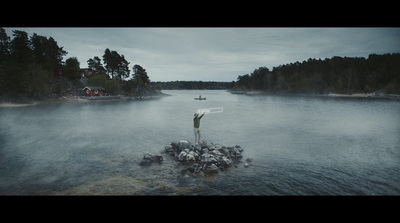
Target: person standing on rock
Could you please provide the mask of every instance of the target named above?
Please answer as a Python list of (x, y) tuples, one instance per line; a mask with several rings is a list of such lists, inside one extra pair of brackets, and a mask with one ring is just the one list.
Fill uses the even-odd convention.
[(204, 113), (199, 117), (198, 115), (200, 114), (196, 113), (194, 115), (194, 120), (193, 118), (194, 123), (194, 127), (195, 141), (195, 145), (199, 145), (198, 144), (200, 141), (201, 136), (199, 126), (200, 128), (200, 120), (204, 115), (206, 113)]

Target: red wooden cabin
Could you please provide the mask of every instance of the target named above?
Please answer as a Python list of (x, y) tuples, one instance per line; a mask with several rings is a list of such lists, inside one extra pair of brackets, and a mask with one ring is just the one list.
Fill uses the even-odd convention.
[(102, 87), (96, 86), (86, 86), (86, 87), (82, 89), (85, 93), (86, 96), (101, 96), (105, 91), (106, 90)]

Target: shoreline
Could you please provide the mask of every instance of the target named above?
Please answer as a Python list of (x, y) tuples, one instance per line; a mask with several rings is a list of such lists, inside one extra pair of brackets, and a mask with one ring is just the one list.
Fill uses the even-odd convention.
[(33, 106), (38, 104), (49, 103), (83, 103), (98, 102), (121, 101), (147, 100), (156, 99), (169, 96), (171, 95), (161, 92), (154, 95), (142, 96), (125, 96), (121, 95), (115, 96), (94, 96), (90, 97), (86, 96), (78, 96), (71, 94), (63, 96), (45, 99), (43, 100), (33, 100), (28, 103), (16, 103), (7, 101), (3, 102), (0, 102), (0, 108), (13, 107), (18, 107)]
[[(52, 98), (41, 100), (34, 100), (27, 102), (22, 103), (18, 103), (7, 101), (0, 102), (0, 108), (13, 107), (20, 107), (33, 106), (38, 104), (47, 103), (64, 103), (69, 102), (73, 103), (90, 102), (98, 102), (121, 101), (148, 100), (171, 96), (171, 95), (161, 92), (154, 95), (142, 96), (126, 96), (122, 95), (114, 96), (101, 96), (97, 97), (79, 96), (74, 95), (70, 94), (65, 96), (61, 96), (56, 98)], [(383, 99), (400, 100), (400, 95), (394, 94), (386, 94), (380, 91), (368, 93), (364, 93), (342, 94), (329, 92), (328, 94), (302, 94), (294, 93), (296, 94), (286, 93), (273, 93), (257, 90), (228, 90), (229, 93), (234, 94), (239, 94), (251, 96), (265, 95), (288, 96), (312, 97), (335, 98), (374, 99)]]
[(19, 103), (3, 102), (5, 103), (0, 103), (0, 108), (7, 107), (20, 107), (31, 106), (36, 104), (38, 103), (26, 104), (28, 103), (21, 104), (23, 103)]
[(394, 94), (386, 94), (382, 92), (360, 93), (345, 94), (333, 93), (329, 92), (328, 94), (310, 94), (292, 93), (294, 94), (288, 93), (271, 93), (263, 91), (256, 90), (252, 91), (244, 91), (230, 90), (227, 92), (234, 94), (240, 94), (252, 96), (257, 95), (268, 95), (287, 96), (291, 96), (312, 97), (316, 97), (337, 98), (358, 98), (363, 99), (367, 98), (374, 99), (387, 99), (400, 100), (400, 95)]

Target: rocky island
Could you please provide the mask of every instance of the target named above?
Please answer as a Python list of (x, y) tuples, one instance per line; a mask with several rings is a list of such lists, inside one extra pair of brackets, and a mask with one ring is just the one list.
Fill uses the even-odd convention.
[[(231, 146), (225, 146), (218, 144), (202, 142), (198, 145), (194, 145), (186, 140), (181, 140), (178, 142), (173, 142), (165, 146), (164, 151), (160, 152), (178, 162), (186, 164), (180, 172), (181, 175), (190, 175), (194, 177), (204, 176), (206, 174), (214, 174), (236, 165), (241, 162), (243, 150), (239, 145)], [(164, 160), (163, 155), (154, 155), (150, 153), (146, 153), (139, 164), (142, 165), (150, 165), (155, 162), (160, 163)], [(244, 167), (249, 167), (249, 163), (252, 159), (246, 159), (246, 163), (244, 163)]]

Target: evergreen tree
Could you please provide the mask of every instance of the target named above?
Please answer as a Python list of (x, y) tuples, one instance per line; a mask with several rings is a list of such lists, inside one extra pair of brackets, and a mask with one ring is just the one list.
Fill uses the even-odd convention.
[(120, 55), (115, 51), (111, 51), (107, 48), (103, 56), (103, 60), (108, 74), (110, 75), (112, 79), (116, 77), (118, 77), (120, 81), (121, 79), (129, 77), (130, 72), (129, 67), (128, 68), (129, 63), (124, 57), (124, 55)]
[(133, 68), (133, 79), (136, 83), (138, 88), (142, 88), (146, 86), (149, 82), (150, 84), (150, 80), (145, 69), (139, 65), (135, 64)]
[(47, 42), (46, 44), (47, 48), (46, 50), (47, 62), (48, 66), (46, 68), (54, 69), (55, 68), (60, 68), (63, 64), (62, 62), (63, 58), (67, 53), (64, 49), (63, 51), (63, 47), (59, 47), (56, 41), (51, 37), (50, 37)]
[(101, 59), (99, 57), (95, 56), (93, 59), (89, 59), (87, 62), (88, 64), (88, 68), (94, 71), (95, 74), (105, 73), (106, 71), (101, 62)]
[(10, 37), (6, 34), (5, 29), (1, 28), (0, 29), (0, 96), (4, 94), (4, 93), (8, 91), (9, 86), (7, 82), (8, 82), (6, 75), (4, 71), (4, 67), (5, 67), (10, 54), (9, 50), (10, 44)]
[(8, 58), (10, 54), (9, 49), (10, 41), (10, 37), (8, 37), (7, 33), (6, 33), (4, 28), (0, 28), (0, 67), (4, 62), (7, 58)]
[(103, 57), (104, 65), (108, 75), (110, 75), (112, 79), (113, 77), (113, 75), (115, 67), (114, 62), (112, 57), (111, 52), (108, 48), (106, 48)]
[(31, 63), (33, 58), (32, 55), (32, 51), (30, 47), (30, 43), (27, 32), (15, 30), (13, 32), (14, 39), (11, 41), (10, 48), (10, 61), (14, 64), (18, 64), (24, 66), (26, 66)]
[(129, 77), (130, 71), (128, 65), (129, 67), (130, 62), (129, 62), (125, 59), (124, 55), (120, 55), (122, 56), (117, 56), (118, 60), (117, 71), (117, 75), (119, 79), (119, 80), (123, 80), (123, 78), (125, 78)]
[(30, 40), (31, 42), (32, 49), (33, 59), (35, 63), (40, 64), (44, 66), (47, 66), (46, 55), (47, 57), (46, 48), (47, 38), (43, 36), (40, 36), (35, 33), (34, 33)]
[(64, 47), (59, 47), (56, 41), (52, 37), (48, 38), (43, 36), (38, 35), (34, 33), (31, 38), (32, 53), (34, 62), (42, 66), (43, 69), (48, 70), (51, 74), (57, 68), (61, 68), (63, 65), (62, 58), (68, 53), (62, 49)]
[(80, 64), (77, 58), (75, 57), (71, 57), (66, 60), (66, 61), (64, 69), (64, 73), (67, 78), (71, 80), (78, 80), (80, 77)]

